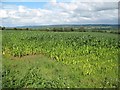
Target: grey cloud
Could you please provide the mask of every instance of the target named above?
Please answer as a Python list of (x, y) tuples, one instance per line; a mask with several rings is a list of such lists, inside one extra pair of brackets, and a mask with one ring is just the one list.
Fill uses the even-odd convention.
[(118, 3), (116, 2), (106, 2), (102, 3), (104, 2), (98, 2), (100, 3), (95, 3), (91, 6), (93, 7), (95, 11), (100, 11), (107, 10), (111, 10), (118, 9)]

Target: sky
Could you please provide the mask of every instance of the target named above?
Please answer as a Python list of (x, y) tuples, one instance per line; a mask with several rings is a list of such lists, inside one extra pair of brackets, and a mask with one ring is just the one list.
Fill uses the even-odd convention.
[(117, 24), (118, 22), (118, 2), (103, 2), (102, 0), (99, 2), (87, 2), (89, 1), (83, 2), (78, 2), (78, 0), (66, 0), (66, 2), (65, 2), (58, 0), (49, 0), (43, 2), (43, 0), (40, 2), (34, 2), (31, 0), (29, 2), (24, 0), (25, 1), (18, 2), (14, 0), (9, 0), (9, 2), (7, 1), (2, 2), (0, 5), (0, 21), (2, 21), (0, 24), (0, 26), (6, 26), (10, 27), (19, 26), (32, 26), (45, 25), (49, 25), (68, 24)]

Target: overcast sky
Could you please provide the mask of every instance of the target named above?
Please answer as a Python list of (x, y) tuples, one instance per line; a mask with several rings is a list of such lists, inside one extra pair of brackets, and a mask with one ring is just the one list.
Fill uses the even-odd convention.
[(51, 0), (51, 2), (2, 2), (4, 3), (0, 4), (0, 7), (2, 7), (0, 10), (0, 20), (2, 20), (2, 23), (0, 23), (1, 26), (27, 26), (33, 25), (31, 26), (38, 25), (45, 25), (62, 24), (117, 24), (118, 22), (118, 3), (116, 2), (79, 2), (76, 0), (69, 0), (73, 2), (56, 2), (56, 0)]

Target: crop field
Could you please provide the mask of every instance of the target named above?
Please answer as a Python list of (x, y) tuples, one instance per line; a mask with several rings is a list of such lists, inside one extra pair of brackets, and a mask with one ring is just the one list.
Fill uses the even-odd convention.
[(3, 88), (117, 88), (119, 80), (118, 79), (118, 55), (120, 51), (120, 41), (117, 34), (106, 33), (92, 32), (52, 32), (30, 31), (19, 31), (9, 30), (7, 31), (2, 31), (2, 52), (3, 58), (2, 63), (3, 61), (2, 81), (3, 85), (2, 83)]

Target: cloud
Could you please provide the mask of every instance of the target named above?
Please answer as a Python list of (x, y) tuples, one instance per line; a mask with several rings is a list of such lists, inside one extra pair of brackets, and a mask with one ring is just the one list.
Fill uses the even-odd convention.
[(94, 3), (93, 6), (94, 10), (98, 11), (107, 10), (113, 10), (111, 9), (115, 10), (113, 9), (118, 9), (118, 3), (112, 3), (110, 2), (106, 4), (107, 3), (100, 2), (99, 5), (98, 5)]
[(4, 18), (8, 17), (7, 12), (4, 10), (0, 10), (0, 14), (1, 12), (0, 17), (0, 18)]
[(5, 8), (1, 9), (0, 10), (0, 18), (1, 18), (3, 22), (2, 24), (5, 26), (17, 26), (34, 25), (41, 25), (58, 24), (86, 24), (95, 23), (93, 24), (99, 23), (103, 24), (104, 23), (112, 24), (117, 23), (118, 15), (118, 8), (117, 3), (109, 2), (105, 3), (101, 2), (97, 3), (97, 2), (92, 3), (88, 2), (77, 2), (77, 1), (66, 3), (60, 2), (56, 2), (56, 0), (50, 0), (53, 2), (47, 3), (47, 4), (45, 8), (29, 8), (25, 6), (20, 5), (18, 6), (14, 5), (10, 5), (6, 4)]
[(85, 1), (81, 0), (0, 0), (3, 2), (50, 2), (54, 1), (63, 2), (75, 2), (73, 1), (82, 2), (119, 2), (119, 0), (83, 0)]

